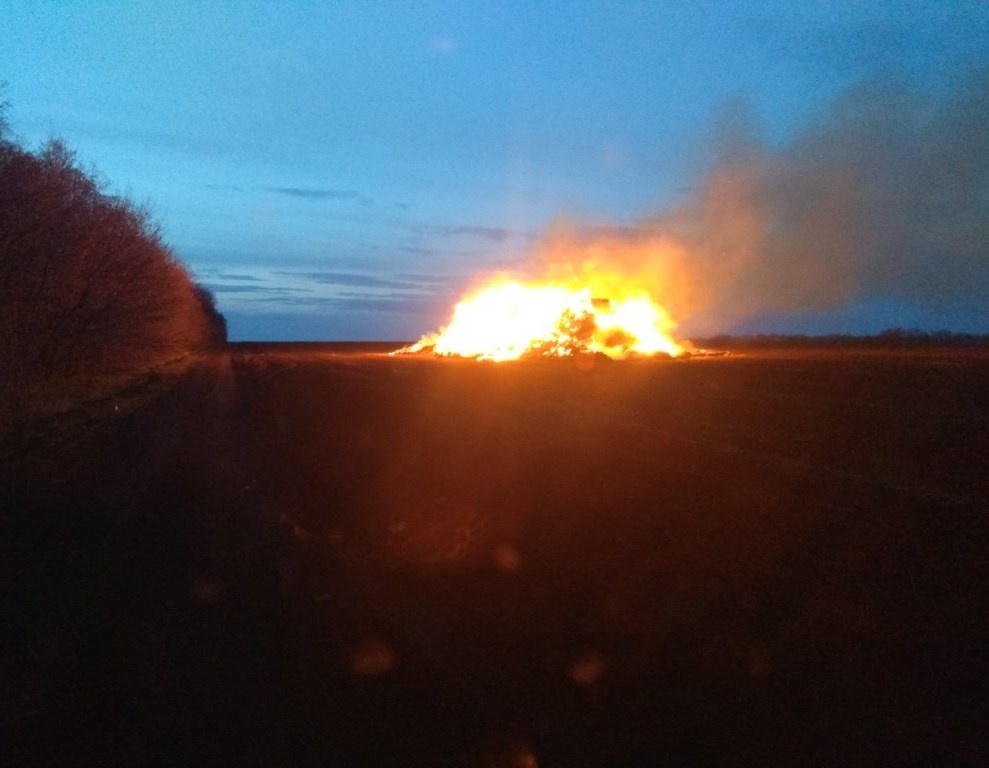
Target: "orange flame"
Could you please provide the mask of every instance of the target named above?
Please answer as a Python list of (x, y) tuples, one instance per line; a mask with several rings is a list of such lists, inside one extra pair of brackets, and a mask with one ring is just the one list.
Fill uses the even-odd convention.
[(498, 361), (534, 357), (557, 357), (589, 352), (606, 354), (609, 358), (620, 359), (633, 355), (681, 355), (685, 350), (669, 335), (675, 326), (664, 309), (642, 290), (629, 290), (616, 297), (614, 285), (610, 285), (609, 296), (597, 296), (592, 286), (573, 288), (564, 283), (551, 281), (528, 283), (502, 278), (490, 283), (456, 305), (451, 323), (437, 333), (424, 335), (418, 342), (397, 351), (401, 353), (432, 352), (436, 354)]

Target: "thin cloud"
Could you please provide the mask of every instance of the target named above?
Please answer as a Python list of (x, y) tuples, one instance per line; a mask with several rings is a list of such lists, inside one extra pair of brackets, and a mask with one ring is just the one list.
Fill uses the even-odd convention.
[(363, 294), (352, 294), (347, 296), (327, 297), (307, 297), (291, 301), (292, 306), (299, 307), (319, 308), (340, 310), (348, 313), (355, 312), (383, 312), (409, 314), (419, 313), (428, 308), (433, 301), (425, 297), (400, 295), (390, 296), (370, 296)]
[(388, 278), (382, 278), (364, 274), (344, 272), (310, 272), (276, 271), (272, 274), (303, 279), (323, 285), (336, 285), (350, 287), (382, 289), (399, 289), (412, 287), (413, 283), (407, 280), (399, 280)]
[(359, 191), (351, 189), (283, 186), (245, 186), (234, 184), (206, 183), (201, 186), (206, 189), (218, 192), (235, 192), (240, 193), (259, 190), (304, 200), (317, 201), (335, 200), (342, 201), (353, 201), (365, 206), (373, 206), (373, 201)]
[(290, 295), (298, 293), (310, 293), (311, 289), (281, 286), (259, 285), (230, 285), (214, 283), (210, 282), (205, 284), (208, 289), (216, 294), (251, 294)]
[(399, 279), (408, 281), (413, 283), (426, 284), (444, 284), (450, 282), (451, 278), (449, 275), (439, 275), (419, 273), (401, 273), (396, 276)]
[(231, 274), (221, 273), (216, 276), (220, 279), (245, 282), (243, 281), (260, 282), (264, 282), (264, 279), (256, 276), (241, 274)]
[(463, 225), (434, 225), (429, 227), (429, 231), (435, 234), (454, 236), (469, 236), (499, 243), (503, 243), (512, 238), (523, 234), (509, 228), (474, 224), (465, 224)]
[(417, 255), (430, 257), (438, 255), (439, 251), (435, 249), (421, 246), (402, 246), (401, 250), (405, 252)]
[(201, 269), (196, 271), (199, 278), (209, 278), (217, 280), (240, 282), (266, 282), (264, 278), (251, 275), (235, 273), (227, 273), (220, 269)]
[(442, 224), (418, 222), (402, 222), (401, 226), (417, 235), (436, 235), (448, 237), (474, 237), (496, 243), (503, 243), (514, 238), (523, 238), (531, 240), (534, 236), (530, 233), (508, 227), (498, 227), (487, 224)]
[(296, 198), (310, 200), (352, 200), (365, 205), (371, 205), (371, 200), (356, 190), (346, 189), (313, 188), (301, 187), (270, 187), (263, 187), (267, 191)]

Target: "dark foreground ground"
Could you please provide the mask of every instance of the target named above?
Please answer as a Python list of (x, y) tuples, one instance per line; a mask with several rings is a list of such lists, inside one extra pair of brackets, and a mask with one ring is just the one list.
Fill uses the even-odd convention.
[(109, 400), (7, 439), (0, 478), (1, 764), (483, 765), (500, 766), (895, 764), (984, 765), (988, 762), (989, 543), (989, 355), (972, 353), (776, 352), (674, 362), (477, 364), (296, 348), (242, 347), (203, 362), (151, 403)]

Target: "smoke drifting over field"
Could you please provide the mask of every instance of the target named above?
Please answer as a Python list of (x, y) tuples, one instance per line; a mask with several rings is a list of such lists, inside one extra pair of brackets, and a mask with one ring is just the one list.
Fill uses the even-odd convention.
[(597, 229), (561, 224), (538, 244), (539, 263), (553, 275), (583, 270), (615, 270), (634, 277), (678, 319), (708, 329), (725, 328), (757, 314), (826, 309), (852, 302), (882, 299), (902, 301), (934, 311), (952, 306), (989, 303), (989, 70), (971, 73), (935, 98), (904, 79), (878, 78), (848, 89), (784, 146), (770, 146), (759, 134), (747, 105), (742, 99), (724, 109), (717, 122), (714, 167), (680, 208), (628, 227)]

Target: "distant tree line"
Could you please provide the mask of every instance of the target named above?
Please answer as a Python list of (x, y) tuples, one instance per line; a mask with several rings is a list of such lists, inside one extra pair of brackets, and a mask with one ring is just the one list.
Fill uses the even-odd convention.
[(103, 184), (80, 167), (73, 153), (59, 140), (51, 140), (37, 152), (30, 152), (8, 137), (4, 106), (0, 104), (0, 415), (15, 408), (25, 392), (64, 377), (110, 375), (141, 371), (225, 343), (226, 327), (209, 290), (195, 283), (164, 242), (147, 209), (105, 191)]
[(915, 348), (932, 347), (989, 347), (989, 334), (979, 334), (961, 333), (944, 330), (928, 331), (913, 329), (891, 328), (874, 335), (852, 335), (846, 334), (812, 335), (764, 334), (748, 335), (723, 335), (693, 340), (698, 346), (723, 349), (817, 347)]

